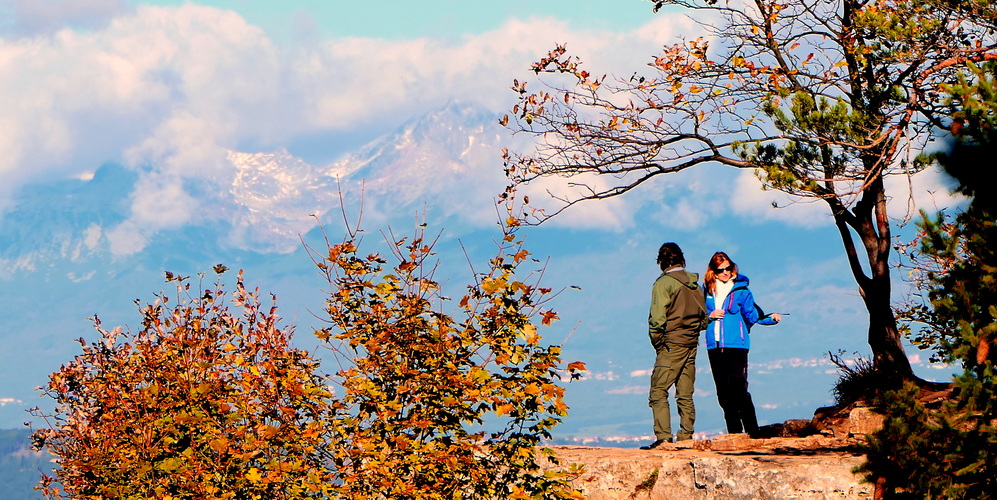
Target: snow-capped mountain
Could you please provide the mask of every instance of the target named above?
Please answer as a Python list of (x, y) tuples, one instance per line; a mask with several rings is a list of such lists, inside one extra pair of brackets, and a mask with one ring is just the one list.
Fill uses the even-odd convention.
[(74, 178), (58, 180), (47, 184), (37, 184), (26, 187), (15, 198), (12, 210), (0, 216), (0, 280), (18, 271), (33, 271), (47, 267), (54, 261), (63, 260), (77, 261), (101, 253), (102, 230), (120, 223), (127, 218), (129, 195), (139, 175), (118, 165), (110, 164), (99, 168), (88, 178)]
[(220, 200), (221, 211), (229, 213), (225, 221), (230, 229), (228, 241), (235, 246), (263, 252), (288, 252), (300, 245), (299, 235), (308, 232), (315, 224), (314, 216), (319, 216), (338, 205), (337, 180), (344, 173), (312, 166), (282, 149), (269, 153), (243, 153), (230, 151), (226, 158), (235, 169), (231, 184)]
[(362, 198), (365, 217), (381, 222), (410, 217), (428, 208), (438, 218), (456, 217), (463, 224), (487, 224), (496, 220), (492, 200), (505, 187), (498, 156), (505, 133), (492, 114), (471, 105), (452, 104), (409, 121), (400, 127), (326, 166), (312, 166), (283, 149), (265, 153), (229, 152), (227, 156), (234, 173), (226, 204), (231, 212), (232, 242), (241, 248), (274, 251), (291, 251), (300, 244), (298, 236), (316, 226), (313, 214), (321, 218), (338, 205), (341, 193), (351, 211), (359, 210)]
[(452, 214), (467, 214), (468, 207), (476, 205), (470, 198), (479, 195), (484, 196), (486, 203), (501, 191), (503, 178), (499, 166), (499, 150), (506, 134), (493, 115), (468, 105), (453, 104), (412, 120), (393, 133), (376, 140), (334, 164), (331, 171), (349, 172), (350, 180), (365, 179), (367, 191), (388, 208), (401, 209), (426, 200), (438, 200), (434, 205)]
[[(492, 114), (468, 104), (452, 104), (414, 119), (328, 165), (311, 165), (282, 148), (268, 152), (225, 152), (226, 176), (184, 179), (184, 185), (199, 207), (185, 226), (199, 226), (217, 234), (210, 244), (258, 253), (288, 253), (300, 247), (300, 236), (316, 227), (316, 216), (325, 222), (325, 215), (339, 207), (341, 193), (350, 212), (359, 210), (362, 197), (365, 219), (380, 223), (401, 219), (407, 221), (427, 209), (436, 219), (455, 218), (459, 224), (486, 225), (496, 220), (492, 201), (504, 186), (498, 154), (505, 133)], [(64, 259), (76, 260), (108, 252), (108, 234), (129, 217), (131, 198), (137, 182), (146, 171), (110, 164), (98, 168), (91, 179), (67, 179), (26, 189), (5, 216), (0, 231), (0, 278), (18, 270), (34, 270), (48, 261)]]

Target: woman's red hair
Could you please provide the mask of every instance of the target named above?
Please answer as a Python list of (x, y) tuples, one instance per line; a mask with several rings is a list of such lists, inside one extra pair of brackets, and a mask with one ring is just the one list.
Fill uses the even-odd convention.
[(727, 261), (732, 268), (731, 270), (733, 275), (737, 275), (738, 271), (737, 265), (729, 257), (725, 252), (716, 252), (711, 258), (707, 269), (704, 276), (704, 287), (710, 295), (714, 295), (716, 291), (715, 281), (716, 279), (716, 269), (718, 269), (723, 262)]

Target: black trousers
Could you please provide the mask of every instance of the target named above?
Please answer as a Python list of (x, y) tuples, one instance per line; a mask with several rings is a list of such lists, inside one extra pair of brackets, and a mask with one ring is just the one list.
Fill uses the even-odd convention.
[(723, 411), (728, 433), (737, 433), (746, 432), (753, 437), (758, 436), (758, 425), (754, 406), (748, 390), (747, 371), (747, 349), (716, 348), (708, 350), (708, 355), (715, 384), (719, 403)]

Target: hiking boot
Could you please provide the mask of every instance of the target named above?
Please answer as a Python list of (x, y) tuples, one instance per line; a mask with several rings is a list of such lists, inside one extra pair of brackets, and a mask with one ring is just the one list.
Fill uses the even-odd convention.
[(664, 444), (672, 442), (669, 440), (661, 439), (657, 439), (651, 444), (640, 447), (641, 450), (651, 450), (661, 448)]

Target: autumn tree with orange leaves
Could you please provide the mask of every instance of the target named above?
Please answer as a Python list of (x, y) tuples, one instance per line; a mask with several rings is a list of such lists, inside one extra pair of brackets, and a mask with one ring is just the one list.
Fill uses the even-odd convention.
[[(142, 326), (136, 334), (120, 328), (105, 330), (96, 316), (93, 321), (101, 339), (88, 344), (80, 338), (83, 352), (52, 375), (43, 393), (56, 403), (54, 414), (41, 414), (46, 425), (33, 433), (36, 448), (44, 447), (57, 458), (58, 470), (42, 479), (41, 489), (48, 498), (96, 499), (297, 499), (328, 498), (335, 484), (324, 426), (339, 410), (322, 377), (316, 374), (317, 363), (305, 352), (289, 346), (290, 332), (280, 327), (275, 307), (262, 307), (256, 292), (245, 289), (240, 272), (235, 294), (229, 298), (219, 282), (207, 290), (194, 287), (188, 278), (167, 273), (168, 280), (176, 285), (176, 295), (160, 294), (154, 302), (141, 308)], [(227, 304), (230, 299), (238, 314), (231, 312)]]
[[(537, 149), (505, 153), (505, 167), (512, 189), (553, 176), (566, 177), (576, 189), (563, 199), (560, 211), (525, 213), (538, 223), (577, 203), (623, 195), (655, 177), (710, 163), (754, 171), (766, 187), (827, 204), (869, 316), (868, 339), (878, 373), (889, 379), (914, 379), (891, 306), (890, 256), (893, 243), (885, 176), (912, 175), (924, 166), (914, 160), (936, 132), (956, 127), (939, 87), (954, 81), (969, 61), (997, 60), (997, 35), (992, 20), (996, 8), (989, 0), (652, 0), (657, 9), (685, 10), (700, 22), (708, 37), (686, 40), (670, 45), (631, 75), (616, 78), (588, 68), (562, 44), (532, 65), (536, 81), (514, 81), (518, 101), (502, 122), (518, 132), (537, 136)], [(590, 182), (597, 175), (607, 182)]]
[(563, 367), (559, 346), (544, 345), (538, 329), (558, 318), (546, 305), (552, 291), (537, 284), (542, 268), (532, 270), (524, 280), (516, 276), (520, 266), (536, 263), (516, 236), (517, 220), (509, 218), (495, 256), (456, 302), (455, 314), (445, 312), (451, 302), (434, 276), (439, 265), (423, 225), (411, 237), (399, 238), (387, 233), (387, 255), (361, 252), (364, 233), (352, 230), (342, 242), (328, 245), (328, 254), (313, 253), (332, 287), (325, 307), (330, 325), (318, 333), (343, 366), (335, 378), (342, 385), (342, 402), (353, 411), (337, 414), (332, 427), (337, 445), (331, 449), (337, 467), (350, 473), (341, 475), (337, 491), (350, 499), (552, 499), (583, 498), (567, 484), (577, 471), (566, 467), (541, 468), (541, 463), (557, 459), (542, 443), (567, 412), (561, 378), (576, 379), (585, 366), (577, 361)]
[[(539, 329), (558, 318), (547, 305), (553, 291), (538, 285), (542, 265), (521, 279), (515, 274), (520, 266), (537, 264), (516, 236), (517, 220), (509, 218), (496, 254), (454, 305), (436, 282), (433, 243), (425, 239), (423, 225), (407, 238), (386, 237), (387, 255), (361, 253), (364, 232), (349, 228), (343, 241), (311, 255), (330, 285), (326, 307), (329, 323), (315, 333), (335, 358), (339, 371), (326, 377), (312, 356), (291, 346), (289, 329), (279, 327), (276, 307), (262, 308), (256, 292), (247, 291), (240, 272), (235, 294), (229, 299), (219, 282), (206, 291), (193, 287), (188, 278), (166, 274), (178, 288), (175, 298), (163, 294), (142, 309), (142, 328), (135, 334), (122, 329), (106, 330), (94, 319), (100, 339), (89, 344), (80, 338), (84, 352), (51, 376), (44, 393), (57, 404), (53, 413), (35, 412), (45, 423), (33, 433), (36, 448), (45, 448), (57, 458), (58, 468), (39, 485), (48, 498), (95, 499), (414, 499), (580, 499), (582, 495), (569, 484), (579, 470), (560, 463), (543, 442), (567, 412), (561, 380), (578, 378), (584, 363), (562, 364), (559, 346), (543, 344)], [(231, 313), (227, 301), (242, 314)]]

